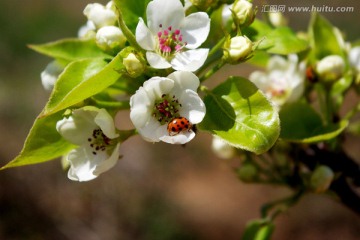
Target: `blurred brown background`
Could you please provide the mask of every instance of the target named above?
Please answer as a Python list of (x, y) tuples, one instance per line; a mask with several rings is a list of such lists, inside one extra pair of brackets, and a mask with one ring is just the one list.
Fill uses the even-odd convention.
[[(265, 202), (283, 197), (290, 193), (287, 189), (268, 186), (245, 184), (239, 182), (230, 165), (237, 159), (230, 162), (215, 158), (209, 149), (212, 137), (202, 132), (186, 147), (146, 143), (139, 137), (133, 137), (122, 145), (123, 158), (113, 169), (91, 182), (79, 183), (68, 180), (58, 160), (42, 164), (0, 171), (0, 239), (54, 239), (87, 240), (139, 239), (143, 240), (162, 239), (239, 239), (244, 229), (246, 222), (260, 216), (259, 209)], [(47, 100), (48, 94), (41, 86), (40, 73), (50, 60), (29, 50), (25, 45), (31, 43), (41, 43), (67, 37), (76, 36), (78, 28), (86, 21), (81, 12), (89, 1), (81, 0), (0, 0), (0, 131), (2, 139), (0, 146), (0, 164), (4, 165), (20, 151), (24, 140), (36, 116), (41, 110)], [(343, 240), (360, 239), (360, 218), (341, 205), (326, 196), (307, 195), (298, 205), (276, 219), (276, 228), (273, 239), (312, 239)], [(335, 25), (344, 30), (349, 40), (360, 38), (360, 32), (358, 27), (360, 6), (358, 0), (348, 1), (303, 1), (299, 3), (292, 1), (268, 1), (267, 4), (285, 4), (291, 6), (327, 5), (332, 6), (355, 6), (354, 13), (324, 13)], [(309, 18), (309, 13), (286, 13), (293, 28), (306, 30)], [(227, 68), (232, 74), (247, 76), (249, 67)], [(256, 5), (261, 6), (265, 1), (255, 1)]]

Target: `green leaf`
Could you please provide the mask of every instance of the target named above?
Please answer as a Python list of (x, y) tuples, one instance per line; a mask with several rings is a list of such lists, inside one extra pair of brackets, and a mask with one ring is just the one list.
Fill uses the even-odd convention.
[(44, 44), (34, 45), (29, 45), (30, 48), (40, 53), (48, 56), (54, 58), (68, 61), (70, 62), (76, 60), (87, 58), (97, 57), (102, 58), (110, 58), (111, 56), (101, 51), (97, 46), (94, 39), (89, 39), (85, 40), (79, 39), (75, 39), (69, 38), (71, 39), (64, 39)]
[(57, 112), (80, 102), (102, 91), (117, 81), (121, 75), (118, 71), (123, 70), (122, 58), (119, 53), (109, 64), (102, 59), (97, 58), (80, 60), (71, 63), (65, 68), (63, 73), (59, 76), (49, 100), (42, 114), (44, 116)]
[(135, 1), (133, 0), (116, 0), (114, 1), (116, 5), (121, 11), (125, 22), (128, 28), (135, 32), (136, 27), (139, 21), (139, 17), (142, 17), (146, 23), (146, 8), (150, 0)]
[(269, 25), (263, 21), (259, 20), (260, 19), (255, 18), (254, 22), (248, 27), (242, 29), (242, 33), (252, 40), (254, 41), (258, 41), (263, 39), (264, 37), (265, 36), (273, 30), (273, 28)]
[(286, 27), (280, 27), (271, 31), (266, 34), (264, 39), (260, 43), (258, 48), (264, 50), (265, 50), (269, 53), (286, 55), (292, 53), (296, 53), (301, 52), (308, 49), (308, 44), (305, 40), (298, 38), (290, 28)]
[(40, 118), (36, 119), (25, 142), (24, 146), (21, 152), (17, 157), (1, 168), (2, 169), (46, 162), (58, 157), (70, 151), (74, 146), (62, 138), (60, 134), (56, 130), (56, 122), (62, 118), (62, 114), (58, 113), (44, 118)]
[(323, 125), (321, 118), (315, 110), (311, 106), (306, 103), (298, 102), (283, 107), (279, 114), (281, 122), (281, 129), (280, 138), (292, 142), (311, 143), (329, 140), (339, 135), (348, 126), (348, 121), (344, 120), (339, 123), (326, 126)]
[(273, 146), (279, 135), (280, 130), (278, 113), (257, 87), (247, 79), (239, 77), (231, 77), (207, 94), (204, 99), (207, 111), (204, 119), (198, 128), (214, 133), (233, 146), (253, 152), (257, 154), (263, 153)]
[(254, 220), (248, 223), (246, 227), (245, 231), (241, 239), (244, 240), (269, 240), (275, 227), (273, 223), (268, 220), (264, 219), (259, 219), (261, 220)]
[(250, 59), (246, 61), (248, 63), (259, 67), (266, 68), (269, 60), (270, 58), (270, 54), (267, 53), (267, 52), (259, 50), (255, 50), (253, 53), (253, 55)]
[(338, 41), (336, 35), (334, 31), (334, 27), (325, 18), (315, 12), (312, 16), (309, 29), (310, 43), (312, 50), (312, 55), (314, 59), (321, 59), (326, 56), (331, 55), (343, 55), (343, 52), (339, 42)]

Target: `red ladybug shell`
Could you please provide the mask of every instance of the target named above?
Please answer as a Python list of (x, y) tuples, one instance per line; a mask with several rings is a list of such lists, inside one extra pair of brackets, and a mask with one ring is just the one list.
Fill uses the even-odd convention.
[(178, 134), (182, 132), (188, 130), (189, 132), (192, 128), (192, 124), (189, 121), (189, 120), (184, 117), (179, 117), (172, 119), (168, 124), (167, 129), (170, 136), (173, 136)]

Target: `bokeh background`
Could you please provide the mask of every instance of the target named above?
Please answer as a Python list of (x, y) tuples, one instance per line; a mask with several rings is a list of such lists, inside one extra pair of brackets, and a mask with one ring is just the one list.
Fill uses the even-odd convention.
[[(145, 142), (138, 136), (130, 139), (123, 144), (121, 150), (124, 157), (113, 169), (91, 182), (79, 183), (68, 180), (59, 160), (32, 166), (10, 169), (0, 172), (0, 239), (47, 239), (92, 240), (139, 239), (143, 240), (162, 239), (239, 239), (244, 230), (246, 222), (260, 216), (259, 210), (262, 204), (285, 196), (291, 192), (284, 188), (241, 183), (232, 170), (237, 160), (226, 161), (216, 158), (210, 150), (211, 136), (201, 132), (194, 141), (184, 147), (164, 144), (152, 144)], [(42, 43), (66, 37), (76, 36), (78, 29), (86, 20), (81, 11), (90, 1), (82, 0), (0, 0), (0, 164), (4, 165), (18, 154), (29, 130), (35, 118), (44, 105), (49, 94), (41, 86), (40, 73), (51, 59), (32, 52), (26, 45), (32, 43)], [(294, 207), (276, 219), (276, 228), (273, 239), (312, 239), (343, 240), (360, 239), (360, 218), (340, 204), (326, 196), (308, 195)], [(254, 1), (255, 5), (270, 4), (284, 4), (290, 6), (352, 6), (356, 9), (351, 13), (323, 13), (331, 22), (343, 30), (349, 41), (360, 39), (359, 22), (360, 3), (356, 0), (346, 1)], [(291, 25), (297, 30), (306, 30), (309, 19), (309, 13), (286, 13)], [(236, 68), (226, 67), (227, 74), (247, 76), (252, 68), (246, 65)], [(360, 152), (350, 152), (354, 157), (359, 156)], [(221, 73), (214, 77), (222, 78)]]

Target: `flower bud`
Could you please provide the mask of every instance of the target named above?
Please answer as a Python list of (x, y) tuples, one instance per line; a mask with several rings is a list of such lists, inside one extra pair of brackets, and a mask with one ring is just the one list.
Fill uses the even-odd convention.
[(125, 67), (128, 73), (131, 77), (136, 77), (142, 74), (144, 70), (144, 66), (134, 53), (130, 53), (127, 57), (123, 59), (123, 64)]
[(360, 46), (356, 47), (355, 47), (350, 50), (348, 58), (349, 58), (349, 62), (352, 67), (356, 69), (356, 71), (360, 72)]
[(318, 193), (325, 192), (330, 186), (330, 185), (334, 178), (334, 173), (330, 167), (323, 165), (321, 165), (317, 167), (313, 172), (310, 179), (310, 188), (314, 191)]
[(234, 18), (235, 23), (237, 23), (242, 26), (248, 26), (254, 21), (255, 17), (255, 11), (253, 8), (253, 4), (250, 2), (246, 0), (237, 0), (233, 5), (232, 10), (234, 14), (235, 20)]
[(286, 26), (287, 24), (287, 20), (281, 12), (269, 12), (268, 14), (269, 20), (273, 26), (277, 27)]
[(97, 3), (91, 3), (93, 4), (88, 4), (85, 8), (83, 12), (86, 17), (95, 24), (96, 28), (98, 29), (104, 26), (110, 26), (115, 24), (117, 20), (117, 16), (113, 9), (112, 10), (112, 5), (108, 3), (106, 7), (101, 4)]
[(250, 182), (255, 180), (257, 176), (258, 172), (258, 169), (252, 163), (248, 162), (246, 163), (244, 163), (240, 168), (238, 172), (238, 175), (241, 180), (245, 182)]
[(331, 55), (324, 58), (317, 63), (316, 69), (317, 75), (318, 73), (319, 80), (326, 81), (334, 81), (341, 77), (344, 71), (345, 65), (344, 61), (340, 56), (336, 55)]
[(245, 36), (237, 36), (232, 38), (227, 40), (228, 41), (224, 44), (225, 52), (224, 50), (224, 55), (227, 59), (229, 63), (237, 63), (237, 62), (245, 59), (251, 54), (252, 50), (252, 42)]
[(232, 158), (235, 154), (235, 148), (230, 145), (220, 138), (216, 136), (214, 136), (212, 142), (212, 149), (216, 155), (220, 158), (227, 159)]
[(96, 28), (93, 22), (88, 20), (86, 24), (80, 27), (80, 28), (78, 32), (78, 37), (81, 38), (91, 38), (95, 37), (96, 33)]
[(56, 61), (51, 61), (41, 73), (41, 79), (43, 87), (47, 90), (51, 91), (53, 88), (61, 72), (63, 71), (64, 67)]
[(96, 42), (98, 46), (98, 47), (107, 52), (111, 52), (116, 51), (124, 47), (126, 41), (126, 37), (125, 37), (120, 29), (120, 28), (113, 26), (106, 26), (99, 29), (96, 35)]

